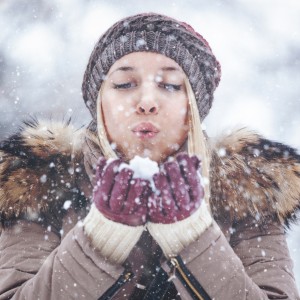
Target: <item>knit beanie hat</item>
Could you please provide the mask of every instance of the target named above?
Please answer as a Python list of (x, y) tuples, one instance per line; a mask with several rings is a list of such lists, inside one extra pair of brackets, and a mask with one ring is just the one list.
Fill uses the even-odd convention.
[(160, 53), (172, 59), (178, 63), (186, 74), (188, 78), (195, 96), (200, 115), (202, 121), (207, 115), (212, 105), (213, 97), (213, 93), (217, 86), (220, 80), (221, 71), (219, 62), (216, 59), (207, 41), (189, 25), (166, 16), (154, 13), (140, 14), (123, 19), (116, 23), (105, 32), (97, 42), (91, 55), (84, 76), (82, 87), (83, 98), (95, 121), (97, 117), (97, 98), (102, 83), (105, 79), (108, 72), (112, 65), (119, 59), (128, 53), (144, 51)]

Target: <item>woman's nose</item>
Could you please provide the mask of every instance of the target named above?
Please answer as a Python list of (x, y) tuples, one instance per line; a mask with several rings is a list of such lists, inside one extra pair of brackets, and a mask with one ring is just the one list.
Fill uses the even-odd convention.
[(144, 91), (140, 96), (140, 100), (137, 104), (136, 110), (138, 114), (143, 114), (148, 115), (152, 114), (154, 115), (158, 113), (158, 104), (156, 100), (155, 100), (157, 96), (153, 91), (149, 91), (149, 88), (148, 91)]
[(137, 112), (140, 114), (147, 114), (145, 115), (152, 114), (157, 114), (158, 110), (157, 104), (154, 103), (150, 104), (144, 103), (139, 103), (137, 107)]

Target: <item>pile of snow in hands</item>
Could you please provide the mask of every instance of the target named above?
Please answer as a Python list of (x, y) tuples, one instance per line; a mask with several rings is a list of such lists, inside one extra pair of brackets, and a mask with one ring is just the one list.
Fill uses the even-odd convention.
[(119, 166), (119, 170), (117, 171), (120, 171), (125, 168), (129, 169), (133, 171), (133, 179), (136, 178), (144, 179), (149, 181), (154, 192), (156, 190), (155, 185), (153, 179), (153, 175), (159, 173), (159, 168), (157, 162), (153, 161), (149, 158), (143, 158), (139, 156), (135, 156), (132, 160), (129, 161), (129, 164), (125, 163), (123, 163)]

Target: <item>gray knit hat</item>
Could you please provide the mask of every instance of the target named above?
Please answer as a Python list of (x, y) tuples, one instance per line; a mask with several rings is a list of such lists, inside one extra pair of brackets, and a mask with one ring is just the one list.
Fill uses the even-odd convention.
[(207, 41), (190, 26), (163, 15), (152, 13), (140, 14), (126, 18), (116, 23), (103, 34), (98, 41), (90, 57), (85, 73), (82, 86), (83, 97), (91, 113), (94, 120), (96, 120), (96, 103), (98, 94), (102, 83), (114, 62), (125, 55), (133, 52), (144, 51), (160, 53), (176, 61), (187, 75), (196, 98), (201, 120), (206, 117), (211, 107), (213, 99), (213, 93), (219, 83), (221, 74), (220, 65), (216, 59)]

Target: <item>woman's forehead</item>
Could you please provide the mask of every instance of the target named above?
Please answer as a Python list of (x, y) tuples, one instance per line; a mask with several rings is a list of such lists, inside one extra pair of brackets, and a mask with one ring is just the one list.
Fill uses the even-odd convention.
[(182, 68), (172, 59), (164, 55), (158, 53), (152, 52), (135, 52), (126, 55), (122, 57), (113, 64), (108, 74), (112, 74), (119, 71), (124, 72), (132, 72), (146, 70), (160, 70), (163, 72), (179, 72), (183, 73)]

